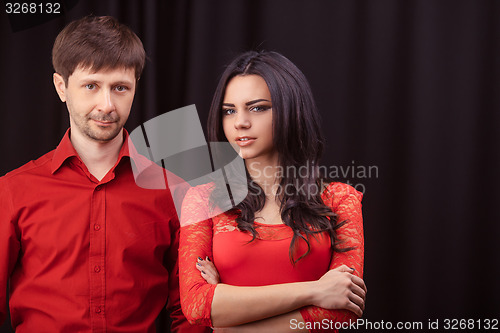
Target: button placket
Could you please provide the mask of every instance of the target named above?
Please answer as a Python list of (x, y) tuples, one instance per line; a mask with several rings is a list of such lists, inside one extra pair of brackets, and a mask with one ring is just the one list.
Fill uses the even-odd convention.
[(105, 184), (101, 184), (94, 187), (91, 200), (90, 231), (89, 265), (90, 275), (90, 301), (91, 315), (91, 325), (93, 330), (100, 331), (106, 327), (106, 322), (104, 313), (105, 303), (105, 273), (104, 268), (105, 258), (106, 234), (105, 230), (106, 222), (106, 189)]

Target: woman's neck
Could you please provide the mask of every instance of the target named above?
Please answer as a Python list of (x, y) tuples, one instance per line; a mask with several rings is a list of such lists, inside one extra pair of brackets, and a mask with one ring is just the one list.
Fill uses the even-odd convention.
[(258, 158), (249, 160), (245, 160), (246, 167), (253, 181), (257, 183), (264, 191), (267, 198), (275, 197), (277, 192), (279, 183), (280, 175), (283, 171), (281, 167), (278, 163), (278, 158), (277, 154), (269, 158)]

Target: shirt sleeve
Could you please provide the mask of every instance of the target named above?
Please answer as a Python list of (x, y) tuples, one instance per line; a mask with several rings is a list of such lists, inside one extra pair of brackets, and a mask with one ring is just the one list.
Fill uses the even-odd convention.
[(212, 219), (208, 217), (208, 192), (200, 190), (200, 187), (195, 187), (188, 191), (182, 205), (181, 218), (181, 226), (179, 250), (180, 288), (180, 293), (182, 309), (188, 321), (192, 324), (207, 326), (212, 327), (211, 316), (211, 306), (216, 285), (210, 285), (204, 280), (195, 265), (198, 257), (203, 258), (208, 257), (212, 258), (212, 240), (213, 234)]
[(7, 303), (6, 296), (7, 283), (13, 270), (18, 257), (20, 246), (19, 235), (17, 231), (11, 195), (5, 179), (0, 178), (0, 325), (4, 322), (7, 314), (6, 301)]
[[(362, 194), (350, 186), (343, 184), (337, 183), (329, 185), (325, 198), (325, 204), (330, 205), (332, 209), (337, 215), (337, 223), (341, 223), (345, 221), (347, 222), (336, 230), (337, 240), (336, 247), (339, 249), (353, 248), (345, 252), (334, 251), (330, 267), (331, 270), (345, 264), (349, 267), (355, 268), (354, 274), (361, 278), (363, 277), (364, 250), (363, 221), (362, 217), (361, 204)], [(305, 322), (313, 324), (320, 322), (324, 319), (331, 320), (335, 322), (348, 322), (351, 320), (355, 321), (358, 317), (352, 312), (347, 310), (328, 310), (314, 306), (308, 306), (300, 310), (302, 316)], [(313, 329), (311, 332), (320, 332), (322, 331)], [(309, 327), (315, 327), (314, 324)]]

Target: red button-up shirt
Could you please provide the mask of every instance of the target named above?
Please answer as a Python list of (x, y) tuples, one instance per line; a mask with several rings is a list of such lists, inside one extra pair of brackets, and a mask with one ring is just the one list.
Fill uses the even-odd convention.
[(6, 314), (6, 285), (10, 277), (10, 307), (12, 323), (17, 332), (155, 332), (154, 322), (169, 297), (173, 320), (172, 331), (203, 332), (204, 328), (190, 326), (183, 317), (179, 304), (177, 260), (179, 223), (170, 192), (166, 190), (143, 189), (136, 185), (130, 163), (143, 163), (140, 156), (129, 154), (128, 135), (124, 132), (124, 142), (115, 165), (100, 182), (88, 170), (79, 157), (71, 143), (68, 131), (56, 149), (0, 178), (0, 291), (0, 323), (4, 321)]

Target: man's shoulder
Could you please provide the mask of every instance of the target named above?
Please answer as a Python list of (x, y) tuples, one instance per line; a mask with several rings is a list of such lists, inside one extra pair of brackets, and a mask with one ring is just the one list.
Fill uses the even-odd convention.
[(12, 181), (24, 176), (38, 175), (50, 173), (50, 165), (55, 149), (34, 160), (32, 160), (25, 164), (9, 172), (2, 177), (0, 177), (0, 181), (8, 181), (6, 180)]

